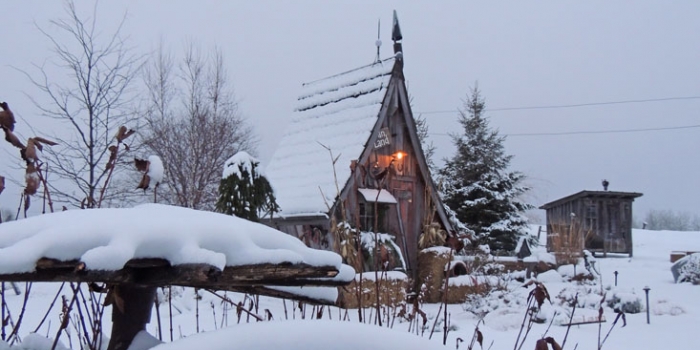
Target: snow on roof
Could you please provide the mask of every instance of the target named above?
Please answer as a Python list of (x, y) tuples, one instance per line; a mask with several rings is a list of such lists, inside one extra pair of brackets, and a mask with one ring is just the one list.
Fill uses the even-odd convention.
[[(224, 168), (222, 176), (222, 179), (226, 179), (233, 174), (237, 175), (239, 179), (243, 177), (240, 172), (239, 165), (251, 175), (253, 164), (259, 164), (259, 161), (246, 152), (244, 151), (239, 151), (224, 163)], [(258, 167), (256, 170), (258, 176), (262, 175), (261, 171)]]
[(387, 190), (380, 191), (376, 189), (370, 189), (362, 188), (357, 190), (367, 202), (374, 202), (381, 203), (396, 204), (397, 202), (396, 198)]
[[(36, 216), (28, 219), (4, 223), (0, 227), (0, 275), (34, 271), (37, 260), (43, 257), (65, 261), (79, 259), (86, 264), (86, 270), (120, 270), (130, 259), (143, 258), (164, 258), (174, 265), (193, 263), (209, 264), (221, 269), (228, 266), (269, 263), (304, 263), (315, 266), (334, 266), (340, 271), (343, 266), (339, 254), (308, 248), (299, 240), (267, 226), (231, 216), (179, 207), (155, 204), (146, 204), (131, 208), (73, 210)], [(354, 276), (351, 272), (343, 274), (350, 282)]]
[(280, 216), (299, 214), (320, 214), (328, 211), (327, 204), (332, 205), (337, 194), (331, 157), (326, 147), (330, 148), (334, 157), (339, 157), (335, 167), (338, 180), (338, 187), (342, 188), (349, 177), (351, 160), (359, 158), (378, 118), (382, 102), (386, 94), (394, 64), (394, 58), (386, 60), (313, 82), (304, 84), (289, 126), (270, 162), (266, 169), (266, 174), (274, 189), (277, 201), (282, 210)]

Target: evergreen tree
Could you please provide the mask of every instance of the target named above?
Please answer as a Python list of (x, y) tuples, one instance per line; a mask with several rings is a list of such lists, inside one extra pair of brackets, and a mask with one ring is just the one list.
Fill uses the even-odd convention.
[(524, 212), (534, 207), (518, 200), (519, 196), (530, 189), (520, 184), (525, 175), (519, 172), (507, 172), (512, 155), (505, 155), (503, 143), (505, 139), (489, 127), (488, 119), (483, 116), (485, 104), (476, 86), (464, 104), (464, 108), (460, 112), (460, 123), (463, 128), (463, 135), (452, 134), (453, 142), (457, 149), (456, 154), (450, 159), (446, 159), (444, 168), (439, 171), (442, 182), (442, 195), (444, 204), (455, 213), (457, 219), (476, 234), (481, 244), (488, 244), (492, 251), (513, 251), (516, 247), (519, 238), (524, 232), (527, 222)]
[(257, 222), (261, 217), (268, 213), (278, 212), (279, 208), (276, 202), (273, 190), (269, 182), (261, 173), (259, 169), (259, 161), (252, 157), (242, 150), (225, 162), (223, 176), (219, 188), (219, 198), (216, 204), (216, 211)]
[(436, 169), (435, 164), (433, 158), (435, 154), (436, 148), (433, 142), (429, 138), (429, 127), (425, 118), (421, 115), (414, 118), (417, 130), (417, 135), (421, 144), (422, 149), (429, 169), (431, 173), (431, 177), (435, 175)]

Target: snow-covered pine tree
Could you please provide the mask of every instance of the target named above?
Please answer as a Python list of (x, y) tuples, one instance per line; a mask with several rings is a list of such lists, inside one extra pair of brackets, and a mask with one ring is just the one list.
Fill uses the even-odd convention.
[(229, 215), (233, 215), (255, 222), (259, 221), (260, 217), (268, 213), (278, 212), (279, 208), (276, 202), (273, 190), (268, 180), (264, 177), (259, 169), (259, 161), (251, 156), (246, 152), (240, 151), (225, 162), (223, 174), (219, 189), (219, 198), (216, 204), (216, 210)]
[(443, 202), (467, 228), (475, 232), (481, 244), (488, 244), (492, 251), (513, 251), (516, 247), (519, 238), (524, 232), (527, 222), (524, 212), (534, 207), (519, 200), (519, 196), (530, 189), (520, 184), (525, 175), (519, 172), (509, 172), (508, 168), (512, 155), (505, 155), (503, 143), (505, 138), (489, 127), (488, 119), (483, 115), (485, 103), (475, 86), (460, 112), (460, 123), (463, 128), (463, 134), (452, 134), (453, 142), (457, 149), (455, 155), (450, 159), (446, 159), (445, 167), (440, 170)]

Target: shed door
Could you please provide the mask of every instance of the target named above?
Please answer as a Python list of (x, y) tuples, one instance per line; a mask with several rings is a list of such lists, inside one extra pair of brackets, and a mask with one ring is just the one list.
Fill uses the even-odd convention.
[(609, 201), (607, 206), (609, 222), (608, 224), (609, 230), (608, 237), (606, 237), (607, 251), (612, 252), (627, 252), (625, 236), (624, 223), (625, 218), (622, 212), (622, 204), (617, 201)]

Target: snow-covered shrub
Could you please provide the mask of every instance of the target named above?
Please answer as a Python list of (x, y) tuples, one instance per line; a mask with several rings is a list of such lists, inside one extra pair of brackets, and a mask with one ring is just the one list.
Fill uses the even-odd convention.
[(678, 283), (687, 282), (695, 284), (700, 284), (700, 253), (695, 253), (685, 258), (685, 264), (680, 268), (680, 272), (678, 280)]
[(462, 305), (464, 310), (473, 314), (480, 318), (482, 318), (489, 313), (502, 308), (511, 307), (520, 307), (525, 305), (525, 299), (510, 291), (505, 289), (494, 289), (484, 295), (474, 294), (467, 295), (465, 302)]
[(499, 275), (503, 274), (505, 270), (505, 265), (493, 262), (492, 262), (485, 264), (481, 266), (478, 272), (482, 273), (484, 275)]
[[(362, 253), (364, 258), (364, 271), (371, 271), (397, 270), (406, 271), (406, 263), (400, 249), (396, 243), (393, 235), (385, 233), (361, 232), (360, 237), (362, 249)], [(378, 258), (378, 260), (375, 265), (375, 258)], [(374, 245), (376, 241), (377, 246)]]
[(685, 310), (681, 306), (671, 303), (666, 300), (658, 300), (657, 303), (651, 306), (651, 310), (654, 315), (668, 315), (675, 316), (680, 315), (685, 313)]
[(278, 212), (279, 208), (271, 185), (259, 167), (259, 161), (244, 151), (240, 151), (225, 162), (224, 168), (218, 191), (219, 197), (215, 208), (219, 212), (257, 222), (262, 216)]
[(586, 269), (583, 259), (579, 258), (577, 264), (562, 265), (557, 268), (557, 272), (561, 275), (564, 281), (572, 281), (576, 282), (580, 284), (595, 284), (596, 278), (590, 271)]
[(593, 309), (597, 310), (600, 306), (602, 296), (598, 287), (581, 285), (574, 286), (570, 286), (563, 288), (555, 298), (559, 304), (570, 308), (576, 305), (577, 309)]
[(619, 311), (630, 314), (634, 314), (642, 312), (643, 308), (641, 298), (636, 295), (633, 291), (627, 291), (613, 290), (612, 295), (608, 295), (606, 305), (614, 310)]

